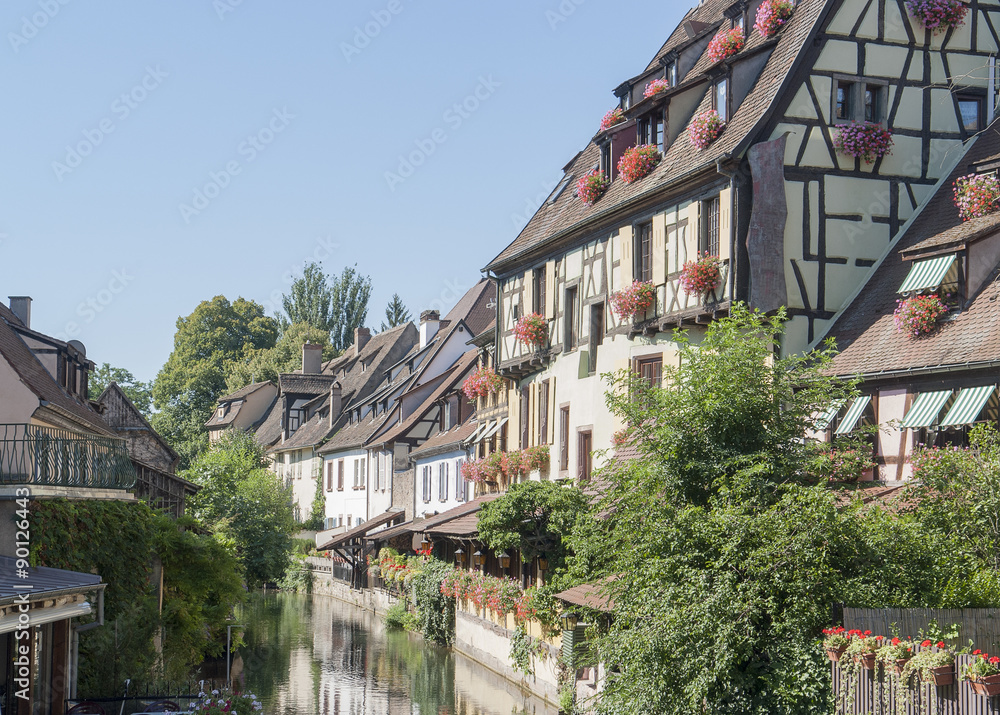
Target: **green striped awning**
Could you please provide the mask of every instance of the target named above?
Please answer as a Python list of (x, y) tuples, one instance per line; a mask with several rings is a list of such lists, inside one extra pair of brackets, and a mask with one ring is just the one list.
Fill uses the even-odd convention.
[(845, 434), (851, 432), (855, 427), (865, 409), (872, 399), (870, 395), (866, 395), (856, 398), (836, 429), (835, 434)]
[(915, 262), (898, 292), (904, 293), (926, 289), (940, 286), (949, 270), (956, 260), (956, 255), (947, 255), (936, 258)]
[(815, 429), (818, 431), (826, 430), (844, 404), (844, 400), (838, 400), (830, 404), (830, 407), (817, 418), (815, 425)]
[(964, 389), (957, 395), (956, 399), (941, 424), (942, 427), (951, 426), (966, 425), (975, 422), (984, 407), (995, 389), (995, 385), (989, 385)]
[(904, 417), (902, 424), (903, 428), (921, 428), (931, 426), (937, 418), (943, 406), (952, 394), (951, 390), (944, 391), (920, 393), (911, 407)]

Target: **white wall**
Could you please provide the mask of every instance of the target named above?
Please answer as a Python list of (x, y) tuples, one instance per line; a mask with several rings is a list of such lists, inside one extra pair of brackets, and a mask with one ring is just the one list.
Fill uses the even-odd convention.
[[(358, 487), (355, 483), (355, 471), (360, 477), (362, 468), (367, 476), (369, 462), (367, 450), (359, 448), (323, 455), (323, 482), (325, 493), (325, 516), (328, 524), (352, 528), (358, 525), (359, 518), (363, 524), (369, 517), (367, 494), (367, 479)], [(342, 461), (344, 468), (343, 489), (339, 489), (339, 466)]]
[[(415, 482), (413, 512), (414, 517), (443, 512), (458, 506), (473, 498), (473, 483), (466, 483), (460, 473), (460, 466), (469, 458), (465, 450), (456, 450), (431, 457), (415, 459)], [(423, 484), (424, 468), (429, 468), (431, 476), (428, 495), (424, 494)], [(446, 488), (442, 499), (441, 484), (442, 468), (447, 470)], [(465, 483), (464, 498), (459, 499), (456, 490), (461, 483)]]
[(39, 405), (38, 399), (21, 381), (19, 377), (10, 365), (5, 359), (0, 358), (0, 423), (30, 423), (32, 415)]

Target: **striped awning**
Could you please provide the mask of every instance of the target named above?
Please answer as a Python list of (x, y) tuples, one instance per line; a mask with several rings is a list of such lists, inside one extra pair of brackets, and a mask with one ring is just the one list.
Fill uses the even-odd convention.
[(915, 262), (898, 292), (904, 293), (926, 289), (940, 286), (949, 270), (956, 260), (956, 255), (947, 255), (931, 259)]
[(913, 429), (931, 426), (936, 420), (943, 406), (952, 394), (951, 390), (944, 391), (920, 393), (911, 407), (904, 417), (901, 427)]
[(965, 389), (958, 394), (954, 403), (941, 423), (941, 427), (965, 425), (975, 422), (995, 389), (995, 385), (989, 385)]
[(507, 423), (508, 419), (506, 416), (498, 421), (487, 431), (483, 435), (480, 439), (489, 439), (495, 434)]
[(493, 429), (496, 425), (498, 421), (492, 420), (485, 424), (487, 425), (482, 429), (481, 429), (473, 440), (470, 441), (473, 443), (477, 443), (483, 440), (488, 432)]
[(826, 430), (844, 404), (844, 400), (838, 400), (830, 404), (829, 408), (818, 417), (815, 424), (815, 429), (819, 431)]
[(856, 398), (836, 429), (835, 434), (845, 434), (851, 432), (855, 427), (872, 398), (869, 394)]

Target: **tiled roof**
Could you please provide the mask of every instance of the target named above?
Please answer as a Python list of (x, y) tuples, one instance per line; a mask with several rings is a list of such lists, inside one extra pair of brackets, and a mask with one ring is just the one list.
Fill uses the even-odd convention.
[[(833, 0), (801, 0), (791, 18), (776, 38), (766, 41), (774, 44), (774, 49), (754, 85), (721, 134), (707, 149), (699, 151), (690, 142), (687, 127), (682, 131), (668, 148), (658, 167), (647, 177), (630, 185), (617, 178), (594, 206), (587, 206), (569, 190), (564, 191), (552, 204), (544, 203), (513, 242), (488, 264), (487, 268), (499, 272), (514, 265), (519, 258), (557, 237), (581, 231), (626, 208), (638, 199), (669, 188), (679, 188), (691, 177), (705, 170), (713, 171), (718, 160), (741, 155), (753, 141), (756, 133), (768, 120), (767, 114), (772, 104), (788, 90), (797, 58), (807, 51), (809, 38), (825, 5)], [(582, 177), (599, 162), (599, 149), (592, 140), (568, 169), (575, 179)], [(709, 0), (686, 19), (720, 20), (724, 9), (732, 4)], [(746, 48), (729, 61), (738, 62), (762, 42), (753, 38)], [(687, 74), (676, 91), (681, 92), (698, 79), (696, 69)], [(684, 31), (678, 28), (658, 55), (681, 43), (677, 38)], [(711, 109), (711, 95), (707, 90), (694, 114)], [(705, 69), (707, 60), (701, 59), (696, 67)]]
[(458, 447), (476, 432), (480, 425), (474, 415), (463, 423), (448, 430), (439, 432), (425, 441), (418, 449), (411, 451), (410, 457), (417, 460), (420, 456), (442, 451), (450, 447)]
[(216, 401), (219, 403), (230, 402), (242, 399), (269, 385), (273, 386), (273, 383), (269, 381), (254, 383), (229, 394), (221, 397)]
[(385, 422), (393, 412), (375, 417), (371, 413), (360, 421), (350, 424), (344, 417), (335, 427), (335, 434), (318, 450), (318, 454), (328, 454), (339, 451), (362, 448), (368, 440)]
[(329, 391), (335, 379), (334, 375), (324, 374), (311, 374), (285, 373), (278, 376), (281, 393), (288, 394), (319, 395)]
[(424, 529), (428, 534), (441, 536), (464, 537), (472, 537), (478, 533), (478, 513), (474, 513), (452, 519), (442, 524)]
[(936, 235), (919, 242), (901, 251), (904, 258), (911, 259), (921, 254), (942, 253), (950, 249), (960, 249), (967, 243), (1000, 230), (1000, 211), (962, 222)]
[(281, 436), (281, 400), (275, 397), (261, 421), (253, 427), (256, 441), (263, 446), (267, 447), (277, 442)]
[(606, 612), (611, 612), (614, 608), (614, 601), (609, 596), (602, 594), (602, 590), (606, 587), (608, 580), (604, 580), (594, 584), (582, 584), (556, 594), (554, 597), (566, 603)]
[(380, 541), (389, 540), (397, 536), (408, 533), (424, 532), (432, 528), (458, 518), (477, 513), (483, 504), (498, 498), (500, 494), (494, 493), (480, 496), (466, 503), (436, 515), (427, 517), (423, 519), (415, 519), (390, 529), (367, 536), (366, 539)]
[(316, 414), (310, 419), (299, 427), (288, 439), (275, 445), (271, 451), (275, 452), (301, 449), (318, 445), (330, 434), (331, 428), (329, 414), (320, 414)]
[(404, 518), (404, 512), (400, 511), (387, 511), (372, 518), (360, 525), (350, 530), (336, 536), (330, 541), (324, 545), (317, 547), (320, 551), (336, 548), (364, 535), (373, 530), (396, 519)]
[[(16, 575), (16, 559), (8, 556), (0, 556), (0, 605), (13, 602), (19, 595), (28, 593), (31, 601), (52, 597), (55, 593), (82, 593), (100, 586), (101, 576), (87, 573), (83, 573), (48, 567), (27, 567), (27, 577), (21, 578)], [(30, 592), (24, 589), (25, 584), (31, 586)]]
[[(995, 123), (974, 140), (951, 173), (903, 233), (857, 296), (835, 321), (827, 335), (835, 338), (841, 351), (833, 360), (833, 370), (837, 375), (874, 374), (892, 371), (943, 366), (963, 366), (988, 360), (1000, 360), (1000, 312), (997, 308), (1000, 288), (994, 277), (961, 311), (945, 320), (931, 334), (915, 338), (896, 330), (893, 317), (899, 290), (913, 263), (902, 259), (903, 253), (952, 230), (951, 236), (970, 231), (962, 225), (952, 198), (952, 183), (955, 178), (969, 173), (970, 166), (981, 157), (995, 154), (1000, 148), (1000, 134)], [(990, 222), (978, 222), (978, 228)]]
[[(208, 429), (219, 428), (225, 427), (233, 423), (238, 416), (245, 403), (229, 407), (223, 417), (219, 417), (218, 407), (212, 414), (212, 417), (204, 424)], [(228, 401), (224, 403), (221, 399), (220, 404), (229, 404)]]
[(647, 66), (647, 71), (656, 68), (659, 64), (659, 60), (669, 52), (688, 44), (691, 40), (683, 25), (689, 21), (696, 23), (702, 23), (706, 25), (713, 25), (719, 18), (723, 17), (723, 12), (733, 4), (733, 0), (704, 0), (706, 1), (689, 10), (670, 36)]
[(449, 321), (453, 324), (460, 320), (464, 321), (474, 337), (486, 329), (491, 321), (495, 320), (496, 314), (496, 283), (489, 279), (483, 278), (461, 298), (443, 319)]

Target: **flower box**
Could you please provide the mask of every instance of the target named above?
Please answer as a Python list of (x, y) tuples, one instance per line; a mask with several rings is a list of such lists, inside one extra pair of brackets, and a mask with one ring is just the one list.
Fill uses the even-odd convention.
[(663, 157), (655, 145), (641, 145), (635, 147), (631, 147), (626, 150), (618, 162), (618, 172), (626, 184), (631, 184), (647, 176), (659, 163)]
[(995, 697), (1000, 695), (1000, 674), (977, 678), (969, 681), (973, 689), (977, 694), (988, 697)]
[(604, 131), (618, 124), (625, 122), (626, 118), (622, 109), (616, 107), (606, 113), (602, 119), (599, 130)]
[(621, 319), (630, 319), (644, 312), (655, 303), (655, 288), (651, 282), (634, 281), (628, 288), (611, 294), (610, 299), (612, 310)]
[(742, 28), (736, 27), (729, 30), (723, 30), (716, 34), (710, 42), (708, 46), (708, 57), (714, 64), (736, 54), (744, 47), (745, 43), (744, 34)]
[(953, 186), (954, 201), (959, 210), (960, 216), (964, 221), (984, 216), (997, 210), (1000, 205), (1000, 179), (994, 174), (971, 174), (956, 179)]
[(696, 115), (692, 120), (689, 127), (689, 136), (691, 144), (700, 150), (704, 150), (717, 138), (724, 128), (725, 123), (715, 110), (709, 110)]
[(720, 259), (716, 256), (711, 256), (707, 252), (695, 260), (686, 262), (681, 270), (680, 282), (682, 289), (689, 294), (700, 295), (713, 291), (719, 283), (721, 273), (720, 266)]
[(904, 658), (902, 659), (896, 659), (893, 665), (895, 671), (897, 675), (901, 675), (906, 665), (910, 659), (908, 658)]
[(868, 122), (852, 122), (840, 127), (838, 135), (834, 140), (834, 146), (840, 153), (853, 158), (861, 158), (868, 164), (872, 164), (878, 158), (884, 157), (890, 153), (893, 145), (892, 133), (878, 123)]
[(904, 332), (913, 337), (917, 337), (928, 334), (933, 331), (939, 319), (948, 313), (948, 308), (937, 295), (920, 295), (909, 298), (897, 300), (897, 307), (894, 313), (894, 322), (898, 332)]
[(463, 392), (470, 401), (474, 401), (480, 397), (484, 397), (497, 392), (503, 387), (503, 379), (490, 368), (480, 367), (465, 380), (462, 387)]
[(963, 24), (969, 6), (959, 0), (906, 0), (905, 5), (910, 14), (926, 29), (935, 34), (940, 34)]
[(516, 340), (530, 347), (540, 348), (544, 345), (548, 338), (548, 322), (543, 315), (535, 313), (529, 313), (518, 319), (514, 327), (514, 335)]
[(954, 684), (955, 674), (955, 670), (953, 665), (947, 665), (928, 669), (925, 676), (925, 682), (933, 683), (936, 686), (940, 687)]
[(834, 648), (826, 648), (826, 652), (830, 661), (833, 662), (839, 662), (842, 655), (847, 647), (847, 643)]
[(776, 34), (791, 16), (795, 8), (794, 3), (790, 0), (764, 0), (758, 8), (755, 18), (754, 28), (765, 38), (769, 38)]
[(648, 98), (667, 90), (670, 88), (668, 80), (661, 78), (655, 79), (646, 84), (643, 94), (644, 98)]
[(585, 176), (580, 179), (577, 184), (577, 195), (586, 205), (590, 206), (597, 202), (606, 190), (610, 183), (603, 171), (595, 169)]
[(864, 653), (857, 656), (856, 662), (863, 668), (867, 670), (874, 670), (876, 665), (876, 653)]

